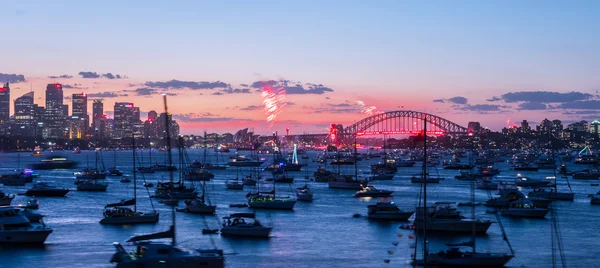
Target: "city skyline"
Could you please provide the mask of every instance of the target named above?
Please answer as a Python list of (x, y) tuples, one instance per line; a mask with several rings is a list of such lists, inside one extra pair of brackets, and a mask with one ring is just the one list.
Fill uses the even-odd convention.
[[(415, 2), (381, 2), (376, 6), (358, 2), (336, 3), (308, 2), (301, 4), (261, 1), (251, 5), (236, 1), (238, 9), (232, 10), (209, 3), (181, 2), (177, 6), (145, 1), (142, 9), (133, 2), (118, 5), (74, 2), (60, 6), (42, 2), (12, 3), (6, 5), (8, 35), (22, 42), (4, 42), (1, 46), (5, 65), (0, 73), (24, 75), (26, 82), (11, 83), (11, 115), (15, 111), (12, 101), (33, 89), (36, 104), (43, 105), (45, 84), (57, 82), (64, 85), (65, 96), (85, 92), (90, 103), (93, 99), (105, 99), (105, 111), (111, 111), (115, 102), (134, 102), (144, 118), (149, 110), (162, 111), (161, 93), (169, 93), (170, 110), (180, 125), (182, 134), (196, 134), (204, 132), (234, 132), (241, 128), (250, 127), (260, 134), (291, 127), (292, 132), (324, 132), (332, 122), (347, 125), (365, 118), (364, 108), (374, 106), (381, 111), (404, 109), (432, 113), (464, 126), (473, 120), (495, 131), (525, 119), (536, 125), (545, 118), (561, 120), (565, 123), (598, 119), (600, 82), (594, 71), (600, 67), (598, 24), (594, 18), (595, 1), (581, 1), (575, 6), (553, 1), (486, 3), (463, 1), (455, 6), (439, 2), (439, 6), (425, 5)], [(269, 128), (259, 90), (253, 83), (287, 80), (285, 107), (278, 113), (273, 126)], [(199, 20), (188, 19), (191, 11), (201, 11), (204, 16)], [(52, 15), (69, 14), (66, 20), (51, 20)], [(124, 20), (140, 22), (120, 28)], [(106, 9), (111, 11), (110, 21), (104, 17)], [(28, 55), (26, 62), (19, 55)]]

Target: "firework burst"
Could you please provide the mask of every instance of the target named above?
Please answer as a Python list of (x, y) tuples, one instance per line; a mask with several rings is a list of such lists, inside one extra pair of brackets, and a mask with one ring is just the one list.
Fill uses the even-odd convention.
[(263, 83), (261, 90), (261, 97), (263, 102), (265, 115), (266, 115), (266, 121), (270, 128), (272, 127), (278, 115), (282, 110), (282, 108), (286, 105), (285, 101), (286, 97), (286, 93), (285, 89), (281, 87), (275, 88), (273, 84), (269, 83)]
[(376, 106), (370, 106), (365, 104), (365, 102), (361, 101), (357, 101), (357, 105), (358, 104), (360, 108), (360, 112), (369, 116), (373, 115), (374, 114), (382, 113), (382, 111), (377, 110)]

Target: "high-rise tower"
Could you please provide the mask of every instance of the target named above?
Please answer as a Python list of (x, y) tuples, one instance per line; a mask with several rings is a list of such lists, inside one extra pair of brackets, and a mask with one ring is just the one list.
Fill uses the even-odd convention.
[(0, 123), (3, 123), (9, 121), (10, 117), (10, 89), (9, 84), (8, 82), (1, 87), (0, 88)]

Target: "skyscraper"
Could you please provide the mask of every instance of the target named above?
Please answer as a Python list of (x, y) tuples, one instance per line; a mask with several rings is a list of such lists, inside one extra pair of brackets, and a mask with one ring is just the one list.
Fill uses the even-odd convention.
[(103, 118), (103, 100), (99, 99), (100, 100), (94, 100), (93, 102), (92, 123), (92, 129), (93, 135), (100, 139), (104, 138), (105, 134), (104, 130), (105, 124), (102, 123), (104, 119)]
[(14, 115), (15, 129), (13, 133), (20, 136), (29, 137), (35, 136), (36, 129), (36, 105), (34, 105), (34, 93), (35, 92), (31, 91), (18, 98), (14, 102)]
[(65, 138), (67, 133), (67, 129), (68, 127), (66, 123), (65, 105), (63, 103), (63, 92), (61, 84), (48, 84), (46, 91), (46, 106), (44, 122), (44, 129), (43, 138)]
[(88, 131), (89, 123), (89, 117), (87, 107), (87, 95), (84, 93), (77, 93), (72, 95), (72, 113), (70, 119), (70, 134), (69, 136), (71, 139), (84, 137)]
[(8, 82), (1, 87), (0, 88), (0, 123), (8, 122), (10, 118), (10, 91), (9, 84)]
[(134, 124), (139, 123), (139, 107), (134, 107), (134, 103), (121, 102), (117, 102), (114, 106), (114, 113), (113, 138), (123, 138), (131, 135), (133, 128)]

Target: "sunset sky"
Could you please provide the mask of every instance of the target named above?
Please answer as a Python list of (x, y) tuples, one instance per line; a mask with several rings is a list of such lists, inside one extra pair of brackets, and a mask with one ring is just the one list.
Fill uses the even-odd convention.
[[(361, 112), (359, 101), (380, 111), (407, 109), (433, 113), (464, 126), (470, 121), (479, 121), (494, 131), (525, 118), (535, 125), (545, 118), (562, 120), (567, 123), (580, 120), (600, 119), (600, 1), (255, 1), (2, 1), (0, 56), (0, 74), (23, 74), (26, 81), (11, 84), (13, 100), (33, 88), (37, 104), (44, 105), (45, 84), (54, 82), (65, 84), (65, 96), (78, 92), (86, 92), (92, 98), (103, 98), (109, 115), (115, 101), (132, 101), (143, 111), (142, 118), (150, 110), (162, 111), (161, 93), (169, 93), (170, 107), (184, 134), (211, 132), (232, 132), (249, 126), (262, 134), (291, 127), (291, 132), (323, 132), (330, 123), (350, 124), (368, 116)], [(259, 85), (269, 84), (286, 92), (285, 105), (279, 112), (272, 127), (267, 124)]]

